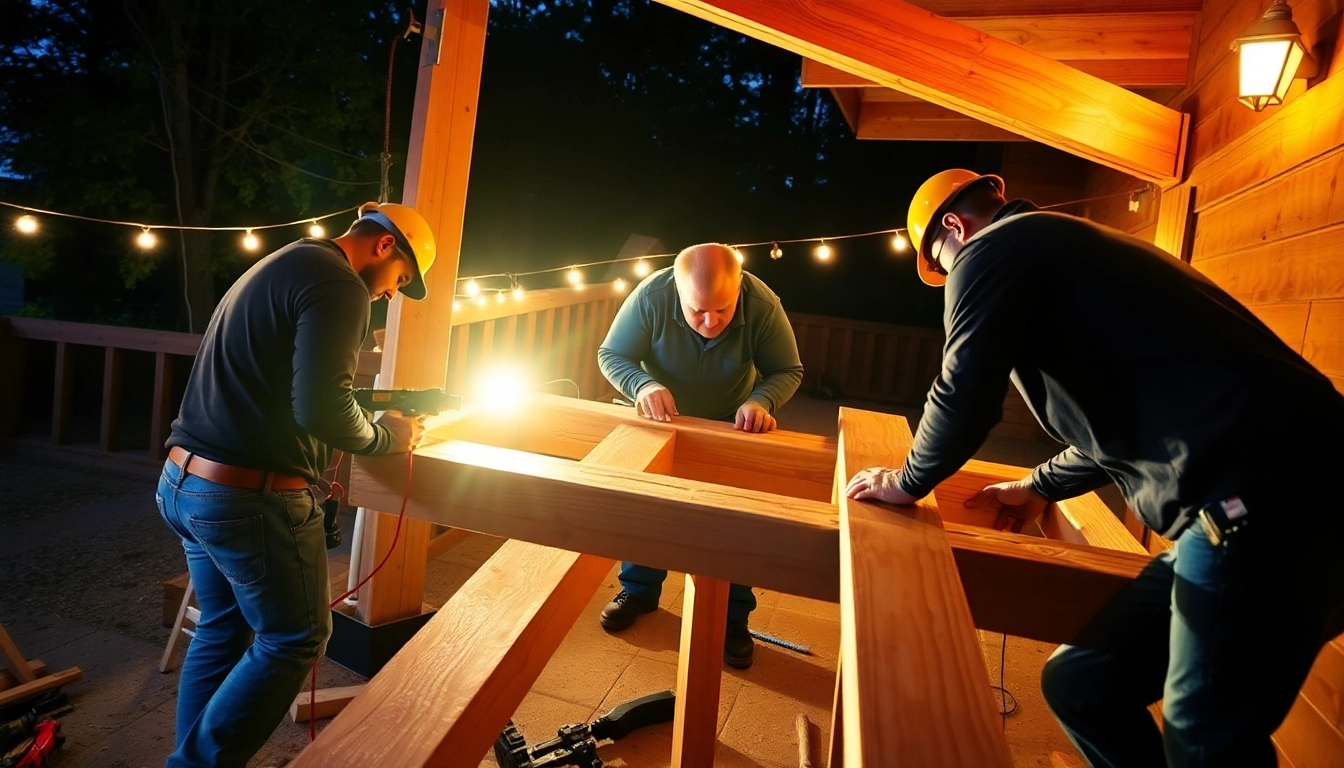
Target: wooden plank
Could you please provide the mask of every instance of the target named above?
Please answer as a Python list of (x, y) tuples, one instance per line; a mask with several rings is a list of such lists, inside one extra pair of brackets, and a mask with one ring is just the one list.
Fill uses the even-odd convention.
[(897, 0), (837, 0), (822, 7), (800, 3), (783, 5), (765, 0), (659, 0), (665, 4), (745, 34), (1016, 133), (1166, 186), (1181, 178), (1186, 116), (1040, 55)]
[[(475, 768), (515, 710), (611, 568), (612, 560), (509, 540), (449, 601), (293, 763), (296, 768), (338, 766), (439, 766)], [(664, 430), (619, 427), (582, 462), (586, 466), (607, 465), (658, 473), (671, 467), (675, 435)]]
[(1057, 14), (1048, 16), (1000, 15), (961, 19), (960, 23), (966, 26), (1057, 61), (1118, 60), (1184, 60), (1188, 58), (1196, 13), (1188, 11), (1135, 12), (1118, 13)]
[(1292, 349), (1301, 355), (1306, 331), (1308, 315), (1312, 306), (1312, 302), (1293, 302), (1289, 303), (1252, 305), (1246, 307)]
[(832, 88), (830, 92), (851, 132), (858, 136), (860, 111), (864, 100), (862, 94), (854, 89), (842, 88)]
[(6, 630), (0, 624), (0, 656), (4, 657), (11, 674), (17, 678), (21, 683), (29, 683), (37, 679), (37, 676), (31, 668), (28, 661), (19, 650)]
[(37, 678), (32, 681), (24, 683), (0, 692), (0, 709), (26, 700), (39, 694), (56, 689), (81, 679), (83, 673), (77, 666), (63, 671)]
[(1303, 357), (1318, 369), (1327, 375), (1338, 376), (1344, 375), (1344, 300), (1312, 301), (1302, 347)]
[(1344, 297), (1344, 268), (1339, 259), (1339, 244), (1344, 234), (1344, 224), (1320, 229), (1301, 236), (1279, 240), (1226, 255), (1207, 258), (1193, 262), (1202, 273), (1244, 304), (1272, 304)]
[(69, 435), (73, 386), (73, 375), (72, 344), (60, 340), (56, 344), (51, 435), (53, 444), (60, 445), (69, 442)]
[(455, 528), (451, 528), (446, 531), (432, 538), (428, 543), (426, 556), (427, 560), (433, 560), (452, 549), (457, 545), (472, 535), (470, 531)]
[[(1115, 11), (1117, 5), (1114, 0), (1013, 0), (1011, 7), (1015, 13), (1023, 15), (1045, 15), (1100, 13), (1109, 13)], [(950, 17), (1001, 16), (1006, 5), (1002, 0), (915, 0), (914, 4), (932, 13)], [(1123, 4), (1126, 10), (1136, 13), (1145, 13), (1157, 11), (1178, 11), (1199, 12), (1205, 4), (1200, 0), (1132, 0)]]
[[(1113, 59), (1069, 60), (1061, 62), (1083, 73), (1126, 88), (1146, 88), (1179, 87), (1185, 85), (1188, 65), (1187, 59), (1182, 57), (1169, 59)], [(801, 79), (802, 88), (830, 88), (837, 99), (850, 89), (864, 88), (890, 95), (894, 94), (901, 100), (910, 100), (914, 98), (898, 91), (888, 90), (868, 79), (804, 58)], [(865, 101), (873, 98), (877, 93), (864, 94)]]
[[(1012, 759), (991, 700), (987, 669), (945, 533), (933, 503), (922, 501), (907, 509), (857, 501), (840, 496), (841, 650), (845, 765), (850, 768), (899, 764), (938, 766), (947, 765), (1012, 766)], [(837, 476), (842, 488), (857, 471), (869, 466), (900, 466), (913, 440), (904, 418), (841, 407)]]
[(860, 105), (856, 138), (868, 140), (945, 141), (992, 141), (1009, 142), (1028, 141), (1025, 137), (966, 116), (959, 112), (922, 101), (894, 103), (865, 101)]
[(100, 446), (103, 451), (112, 452), (117, 450), (121, 419), (122, 357), (121, 350), (115, 347), (105, 347), (100, 427)]
[(844, 762), (843, 664), (843, 659), (837, 659), (836, 680), (835, 692), (833, 698), (832, 718), (830, 731), (827, 764), (828, 768), (843, 768)]
[(726, 631), (729, 582), (687, 574), (685, 582), (684, 603), (678, 661), (678, 684), (675, 708), (671, 765), (675, 768), (691, 768), (713, 765), (715, 753), (723, 650)]
[(1047, 538), (1126, 552), (1147, 553), (1143, 547), (1115, 514), (1096, 493), (1088, 493), (1081, 496), (1059, 502), (1048, 506), (1039, 524)]
[[(34, 679), (40, 678), (46, 676), (48, 672), (47, 664), (40, 660), (35, 659), (26, 661), (26, 667), (31, 673)], [(0, 670), (0, 691), (7, 690), (16, 686), (20, 681), (15, 677), (13, 673), (7, 670)]]
[(50, 341), (101, 347), (116, 347), (122, 349), (157, 352), (193, 356), (199, 351), (202, 335), (176, 332), (30, 318), (9, 317), (8, 321), (12, 333), (17, 338)]
[(1193, 190), (1189, 185), (1179, 185), (1161, 193), (1157, 222), (1157, 232), (1153, 243), (1181, 261), (1189, 261), (1193, 206), (1194, 201)]
[(350, 686), (320, 689), (314, 694), (310, 691), (301, 692), (289, 708), (289, 716), (292, 722), (306, 722), (312, 719), (320, 720), (335, 717), (365, 688), (366, 683)]
[(458, 325), (452, 329), (449, 363), (450, 371), (447, 381), (447, 391), (464, 392), (468, 386), (467, 378), (468, 362), (470, 347), (470, 325)]
[(167, 352), (155, 352), (155, 368), (151, 407), (151, 418), (149, 456), (153, 460), (162, 461), (166, 456), (165, 442), (172, 422), (171, 402), (173, 386), (172, 382), (173, 366)]
[(1333, 726), (1317, 708), (1306, 698), (1299, 694), (1287, 716), (1274, 735), (1274, 740), (1294, 765), (1310, 768), (1339, 766), (1344, 752), (1344, 732)]
[(1326, 722), (1337, 729), (1344, 730), (1344, 638), (1337, 638), (1326, 644), (1321, 651), (1301, 691), (1301, 695), (1320, 711)]
[(540, 311), (578, 304), (585, 304), (594, 301), (594, 297), (614, 293), (614, 281), (575, 288), (571, 286), (530, 291), (525, 292), (522, 300), (511, 299), (506, 291), (506, 301), (502, 303), (495, 301), (492, 295), (483, 305), (475, 302), (463, 302), (459, 311), (455, 313), (452, 325), (469, 324), (513, 316), (521, 316)]

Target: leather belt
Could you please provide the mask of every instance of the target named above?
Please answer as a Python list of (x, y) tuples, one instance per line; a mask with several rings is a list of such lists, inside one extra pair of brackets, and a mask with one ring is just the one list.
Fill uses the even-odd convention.
[(198, 455), (192, 454), (179, 446), (174, 446), (169, 451), (168, 458), (187, 473), (218, 484), (234, 487), (262, 490), (301, 490), (309, 487), (310, 483), (302, 477), (228, 465), (210, 460)]

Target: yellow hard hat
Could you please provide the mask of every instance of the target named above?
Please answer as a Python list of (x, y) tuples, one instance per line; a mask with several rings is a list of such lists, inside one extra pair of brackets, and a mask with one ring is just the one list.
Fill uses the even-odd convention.
[(415, 261), (417, 268), (417, 275), (399, 291), (409, 298), (417, 300), (425, 298), (427, 291), (423, 276), (430, 269), (436, 258), (436, 246), (433, 232), (424, 217), (411, 207), (393, 203), (367, 203), (360, 207), (360, 219), (373, 220), (395, 237), (398, 247)]
[(951, 169), (939, 173), (930, 178), (919, 187), (910, 205), (907, 218), (909, 238), (917, 257), (916, 262), (918, 276), (925, 284), (936, 287), (945, 285), (947, 276), (933, 270), (930, 258), (924, 247), (936, 240), (941, 227), (941, 219), (947, 208), (955, 199), (958, 194), (976, 181), (987, 180), (1002, 194), (1004, 190), (1004, 183), (1001, 177), (994, 175), (984, 175), (963, 169)]

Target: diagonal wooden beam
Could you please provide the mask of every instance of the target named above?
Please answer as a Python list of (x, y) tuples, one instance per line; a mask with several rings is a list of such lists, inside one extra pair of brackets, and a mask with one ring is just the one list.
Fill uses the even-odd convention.
[[(1102, 14), (1114, 12), (1119, 4), (1114, 0), (1013, 0), (1009, 6), (1002, 0), (913, 0), (913, 4), (932, 13), (948, 17), (1000, 16), (1006, 7), (1010, 7), (1016, 15)], [(1124, 11), (1136, 13), (1171, 11), (1197, 12), (1203, 9), (1203, 0), (1128, 0), (1123, 5)]]
[[(1012, 766), (1012, 759), (991, 701), (989, 677), (946, 534), (931, 498), (906, 509), (851, 500), (840, 496), (841, 601), (841, 695), (843, 702), (844, 756), (846, 767), (897, 765), (942, 766)], [(841, 407), (837, 477), (842, 488), (856, 472), (870, 466), (900, 466), (913, 440), (905, 418)]]
[(1028, 141), (1023, 136), (968, 117), (958, 112), (931, 103), (919, 101), (899, 102), (883, 102), (865, 101), (859, 107), (857, 128), (855, 132), (857, 138), (867, 140), (946, 141)]
[[(609, 559), (510, 540), (485, 563), (292, 764), (297, 767), (380, 766), (475, 768), (510, 718), (613, 565)], [(584, 459), (584, 463), (660, 473), (671, 470), (675, 433), (664, 430), (619, 426)]]
[[(1060, 62), (1081, 72), (1126, 88), (1148, 88), (1183, 87), (1187, 80), (1188, 58), (1175, 59), (1079, 60), (1065, 60)], [(863, 88), (870, 92), (864, 99), (871, 98), (871, 92), (886, 90), (874, 81), (835, 68), (819, 62), (804, 58), (802, 63), (801, 84), (803, 88), (827, 88), (836, 89)]]
[(1181, 176), (1187, 116), (1052, 60), (899, 0), (836, 0), (823, 4), (769, 0), (658, 0), (664, 4), (933, 103), (1127, 173), (1169, 186)]

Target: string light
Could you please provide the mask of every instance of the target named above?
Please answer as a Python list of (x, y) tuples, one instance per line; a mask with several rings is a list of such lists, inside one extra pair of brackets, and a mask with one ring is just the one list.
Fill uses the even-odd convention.
[(626, 289), (627, 285), (625, 279), (618, 278), (614, 281), (613, 285), (615, 292), (620, 293), (624, 293)]
[(769, 253), (771, 259), (777, 260), (782, 259), (783, 253), (777, 243), (772, 243), (772, 247)]
[(470, 298), (477, 298), (480, 293), (480, 288), (474, 279), (468, 281), (464, 287), (466, 295)]
[(583, 284), (583, 279), (581, 274), (576, 267), (570, 267), (567, 277), (570, 284), (577, 287)]
[(832, 255), (832, 248), (822, 239), (814, 252), (817, 259), (824, 262), (829, 260)]
[(524, 291), (522, 287), (515, 282), (515, 284), (512, 290), (513, 298), (517, 301), (522, 301), (524, 297)]
[(455, 313), (461, 310), (461, 302), (455, 299), (452, 304), (452, 311)]
[(151, 231), (149, 227), (144, 227), (142, 233), (136, 238), (136, 242), (139, 247), (144, 250), (149, 250), (154, 248), (157, 243), (157, 238)]
[(502, 304), (506, 301), (505, 295), (502, 289), (496, 293), (496, 299), (497, 303)]
[(733, 251), (733, 255), (740, 265), (745, 262), (745, 258), (742, 252), (734, 247)]
[(15, 228), (20, 232), (24, 234), (34, 234), (38, 229), (38, 223), (36, 218), (28, 214), (24, 214), (15, 220)]
[(308, 230), (309, 236), (316, 239), (320, 239), (325, 237), (325, 229), (315, 220), (314, 220)]
[(487, 301), (485, 295), (478, 295), (475, 300), (478, 307), (483, 307), (487, 305)]
[(253, 233), (251, 229), (248, 229), (242, 240), (243, 247), (249, 251), (255, 251), (259, 249), (260, 245), (259, 238)]
[(900, 232), (898, 232), (893, 235), (891, 243), (894, 250), (898, 252), (904, 252), (908, 246), (908, 242), (905, 236)]
[(640, 277), (646, 277), (650, 272), (650, 266), (641, 257), (635, 264), (633, 269), (635, 274)]

